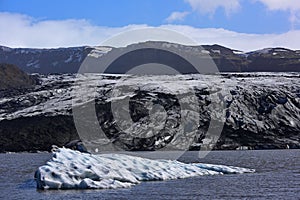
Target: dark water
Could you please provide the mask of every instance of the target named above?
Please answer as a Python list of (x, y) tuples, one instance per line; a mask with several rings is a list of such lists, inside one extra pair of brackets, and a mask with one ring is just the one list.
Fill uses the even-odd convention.
[(106, 190), (81, 190), (37, 191), (33, 177), (33, 175), (38, 166), (43, 165), (52, 155), (44, 153), (40, 154), (31, 154), (27, 153), (17, 154), (0, 154), (0, 199), (153, 199), (157, 200), (162, 199), (300, 199), (300, 150), (273, 150), (271, 151), (235, 151), (211, 152), (205, 159), (199, 159), (196, 152), (187, 152), (181, 159), (181, 161), (188, 162), (201, 162), (217, 164), (233, 165), (242, 167), (253, 168), (258, 171), (254, 174), (206, 176), (186, 179), (166, 181), (148, 182), (144, 182), (138, 185), (128, 189)]

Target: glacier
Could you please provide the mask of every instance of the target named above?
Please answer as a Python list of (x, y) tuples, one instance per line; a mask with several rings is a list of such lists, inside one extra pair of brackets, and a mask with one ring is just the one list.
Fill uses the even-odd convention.
[[(271, 149), (300, 148), (299, 134), (300, 128), (300, 73), (275, 73), (265, 72), (263, 73), (233, 73), (209, 75), (200, 74), (163, 76), (146, 76), (99, 74), (71, 74), (37, 75), (35, 77), (41, 82), (32, 89), (20, 90), (1, 90), (0, 95), (0, 152), (31, 151), (50, 151), (52, 144), (62, 146), (72, 140), (82, 139), (82, 134), (78, 136), (78, 130), (83, 130), (83, 133), (91, 133), (99, 128), (99, 123), (104, 133), (99, 137), (98, 133), (92, 138), (96, 146), (105, 149), (105, 145), (111, 141), (99, 139), (112, 139), (115, 146), (124, 150), (144, 150), (148, 151), (157, 150), (165, 146), (164, 143), (177, 149), (187, 149), (191, 143), (191, 149), (210, 148), (211, 139), (208, 130), (212, 120), (218, 121), (220, 110), (214, 107), (215, 103), (222, 102), (226, 104), (225, 112), (221, 121), (224, 125), (221, 136), (214, 147), (217, 150), (235, 150), (243, 146), (249, 149)], [(112, 104), (120, 102), (120, 107), (124, 110), (128, 109), (128, 104), (122, 104), (128, 97), (133, 120), (131, 127), (127, 127), (128, 121), (119, 119), (117, 124), (111, 107)], [(80, 119), (80, 126), (74, 124), (74, 108), (78, 108), (83, 116), (86, 111), (86, 106), (96, 108), (97, 117), (95, 121), (84, 118)], [(195, 113), (199, 119), (196, 133), (192, 129), (188, 130), (186, 135), (191, 141), (179, 136), (182, 132), (181, 119), (192, 119), (184, 121), (195, 122)], [(193, 105), (186, 94), (187, 90), (193, 90), (200, 106), (183, 109), (176, 104), (177, 100), (183, 101), (183, 105)], [(146, 142), (134, 142), (128, 139), (133, 134), (148, 138)], [(150, 132), (145, 129), (154, 127), (163, 127), (153, 129), (160, 139), (154, 138)], [(164, 105), (170, 109), (153, 109), (149, 105)], [(82, 84), (86, 85), (85, 90), (75, 93)], [(186, 118), (179, 112), (189, 113)], [(127, 87), (129, 92), (124, 91), (122, 86)], [(172, 141), (168, 136), (174, 136)], [(123, 131), (119, 131), (122, 126)]]
[(157, 160), (122, 154), (101, 154), (95, 155), (81, 152), (65, 148), (58, 148), (53, 151), (53, 157), (44, 165), (39, 167), (35, 174), (35, 178), (38, 189), (106, 189), (127, 188), (137, 184), (143, 181), (157, 181), (186, 178), (207, 175), (239, 174), (246, 173), (252, 173), (256, 170), (231, 166), (196, 163), (187, 164), (174, 160)]

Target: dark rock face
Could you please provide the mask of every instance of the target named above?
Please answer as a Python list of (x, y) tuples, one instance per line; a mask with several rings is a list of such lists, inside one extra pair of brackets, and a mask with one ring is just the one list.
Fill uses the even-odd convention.
[[(300, 72), (300, 50), (296, 51), (282, 48), (274, 48), (266, 49), (250, 52), (243, 52), (231, 49), (218, 45), (212, 45), (194, 46), (192, 47), (181, 45), (176, 44), (180, 50), (189, 54), (197, 52), (205, 57), (211, 57), (216, 64), (220, 72)], [(56, 73), (77, 73), (81, 64), (88, 55), (92, 57), (98, 58), (107, 53), (117, 49), (106, 47), (77, 47), (53, 49), (36, 49), (16, 48), (16, 49), (0, 46), (0, 63), (10, 63), (18, 66), (24, 71), (30, 73), (39, 73), (43, 74)], [(167, 63), (171, 66), (176, 66), (178, 61), (174, 61), (170, 64), (169, 56), (163, 51), (152, 54), (147, 51), (150, 49), (145, 49), (144, 52), (138, 51), (132, 55), (134, 57), (133, 61), (130, 57), (120, 63), (113, 63), (118, 66), (121, 66), (120, 71), (112, 70), (109, 73), (124, 73), (123, 65), (129, 62), (129, 66), (134, 65), (135, 62), (140, 63), (148, 59), (154, 61), (158, 58), (160, 59), (158, 63)], [(165, 44), (169, 45), (168, 43), (158, 42), (149, 42), (153, 47), (157, 46), (158, 49)], [(186, 66), (189, 66), (187, 65), (182, 69), (187, 69), (186, 71), (178, 70), (183, 74), (195, 72)]]
[(79, 138), (78, 137), (74, 124), (73, 118), (70, 116), (38, 116), (19, 118), (11, 120), (6, 120), (0, 121), (0, 132), (1, 136), (0, 145), (0, 152), (11, 152), (28, 151), (32, 152), (41, 151), (50, 151), (53, 144), (55, 145), (62, 146), (68, 142)]
[(28, 75), (22, 71), (17, 67), (13, 65), (9, 64), (0, 64), (0, 90), (9, 89), (13, 88), (14, 89), (23, 88), (27, 88), (32, 87), (35, 85), (36, 81), (34, 78)]
[(73, 140), (69, 142), (64, 145), (64, 147), (75, 150), (85, 153), (89, 153), (81, 140)]
[[(114, 86), (123, 83), (122, 76), (84, 75), (76, 76), (72, 74), (39, 76), (41, 83), (31, 90), (6, 90), (1, 93), (0, 104), (0, 151), (26, 151), (51, 150), (52, 145), (62, 146), (73, 140), (79, 140), (78, 130), (89, 133), (99, 127), (103, 130), (106, 141), (123, 150), (155, 150), (167, 147), (185, 148), (186, 144), (190, 144), (190, 149), (208, 148), (215, 143), (214, 149), (226, 150), (239, 148), (243, 149), (300, 148), (300, 78), (298, 73), (268, 73), (256, 74), (239, 74), (166, 76), (128, 76), (126, 87), (135, 93), (120, 93), (120, 89)], [(116, 103), (123, 98), (129, 98), (129, 105), (125, 105), (121, 100), (117, 107), (117, 115), (121, 117), (123, 109), (129, 113), (132, 123), (129, 128), (126, 116), (118, 120), (112, 112), (112, 102)], [(93, 106), (96, 110), (97, 121), (94, 121), (84, 114), (90, 108), (86, 102), (90, 102), (94, 97), (89, 90), (96, 87), (96, 100)], [(199, 107), (199, 111), (193, 107), (190, 99), (183, 87), (186, 84), (194, 89)], [(84, 99), (74, 96), (73, 89), (86, 80), (88, 86), (85, 94), (81, 95)], [(76, 102), (75, 106), (82, 114), (80, 126), (75, 126), (72, 109), (72, 101)], [(207, 132), (210, 126), (221, 131), (221, 136), (217, 138), (212, 137)], [(224, 112), (215, 106), (213, 102), (224, 102)], [(184, 113), (200, 115), (197, 122), (193, 116), (187, 119)], [(159, 106), (155, 111), (149, 111), (149, 102)], [(112, 95), (112, 90), (120, 95), (116, 100)], [(181, 125), (185, 121), (191, 123), (183, 129)], [(99, 139), (98, 135), (88, 138), (92, 141)], [(182, 131), (185, 136), (177, 137)], [(153, 117), (159, 119), (157, 125)], [(221, 119), (220, 123), (211, 123)], [(100, 147), (106, 144), (99, 143)]]

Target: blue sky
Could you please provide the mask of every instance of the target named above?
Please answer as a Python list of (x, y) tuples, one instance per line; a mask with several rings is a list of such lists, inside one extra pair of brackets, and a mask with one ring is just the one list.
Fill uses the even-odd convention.
[[(125, 26), (129, 24), (146, 24), (152, 26), (156, 26), (167, 23), (188, 25), (199, 28), (222, 28), (234, 31), (246, 33), (282, 33), (291, 29), (292, 25), (289, 19), (291, 13), (287, 10), (269, 11), (265, 5), (257, 1), (247, 0), (241, 1), (241, 7), (236, 11), (227, 15), (222, 7), (218, 7), (213, 15), (209, 14), (202, 14), (194, 11), (187, 1), (181, 0), (99, 0), (42, 0), (28, 0), (24, 1), (20, 0), (0, 0), (0, 11), (7, 12), (19, 13), (28, 15), (40, 20), (87, 19), (93, 24), (102, 26), (115, 27)], [(165, 20), (174, 11), (181, 12), (191, 12), (185, 19), (171, 22)], [(297, 23), (295, 28), (300, 28)]]
[[(292, 32), (295, 34), (300, 28), (300, 0), (197, 0), (84, 0), (10, 0), (0, 0), (0, 13), (2, 13), (0, 21), (0, 27), (3, 31), (1, 25), (6, 27), (13, 23), (14, 24), (12, 31), (20, 30), (19, 34), (24, 30), (24, 35), (35, 32), (46, 22), (56, 22), (57, 27), (61, 27), (61, 22), (73, 20), (73, 25), (67, 24), (66, 26), (70, 32), (72, 26), (78, 21), (77, 25), (84, 22), (83, 28), (90, 31), (101, 28), (102, 32), (105, 27), (108, 29), (108, 33), (112, 30), (122, 30), (122, 27), (146, 25), (144, 26), (158, 27), (167, 25), (177, 30), (182, 26), (190, 28), (189, 33), (192, 29), (203, 30), (211, 29), (212, 31), (219, 30), (229, 31), (243, 35), (244, 34), (253, 35), (262, 37), (267, 34), (274, 35), (281, 35)], [(57, 46), (56, 43), (51, 44), (40, 42), (36, 39), (35, 43), (27, 38), (20, 39), (22, 35), (15, 35), (19, 41), (19, 46)], [(0, 33), (0, 43), (12, 46), (18, 46), (18, 40), (10, 42), (7, 41), (12, 37)], [(66, 43), (61, 45), (76, 45), (75, 40), (74, 43)], [(85, 44), (82, 40), (78, 45)], [(86, 41), (86, 45), (92, 42)], [(74, 28), (78, 31), (79, 27)], [(14, 27), (20, 24), (20, 27)], [(41, 31), (45, 31), (44, 27)], [(119, 31), (111, 31), (114, 33)]]

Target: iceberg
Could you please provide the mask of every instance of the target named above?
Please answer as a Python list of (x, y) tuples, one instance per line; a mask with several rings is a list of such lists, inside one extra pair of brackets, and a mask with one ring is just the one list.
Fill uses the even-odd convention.
[(101, 154), (95, 155), (65, 148), (59, 148), (54, 151), (51, 159), (44, 165), (39, 167), (35, 174), (35, 178), (38, 189), (104, 189), (127, 188), (137, 184), (143, 181), (169, 180), (174, 179), (179, 179), (198, 176), (209, 175), (236, 174), (256, 172), (252, 169), (230, 166), (196, 163), (187, 164), (174, 160), (156, 160), (122, 154)]

